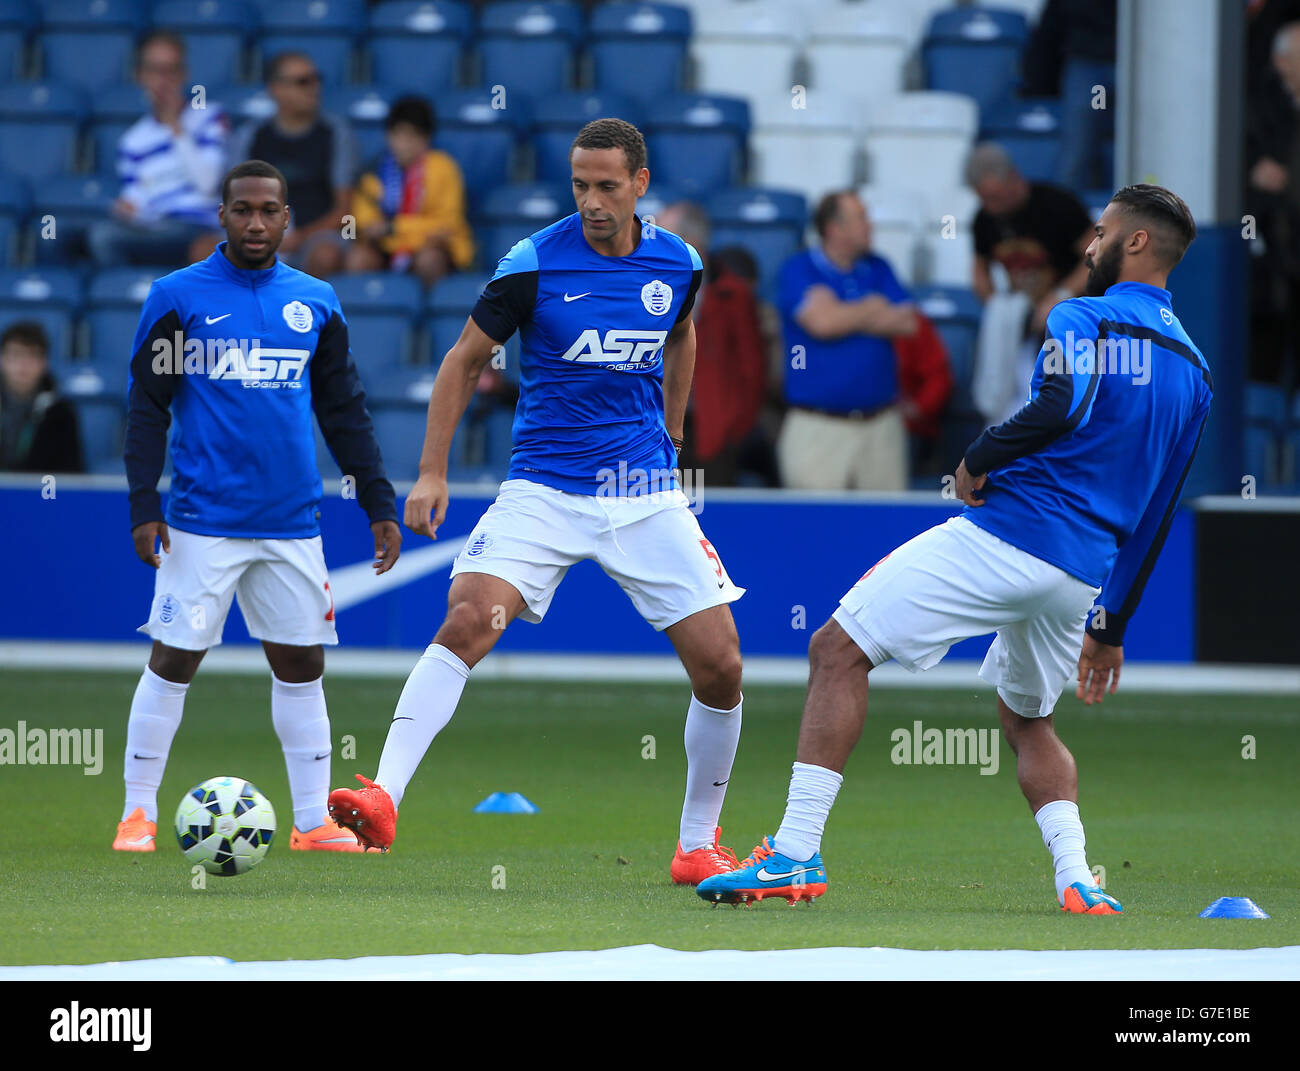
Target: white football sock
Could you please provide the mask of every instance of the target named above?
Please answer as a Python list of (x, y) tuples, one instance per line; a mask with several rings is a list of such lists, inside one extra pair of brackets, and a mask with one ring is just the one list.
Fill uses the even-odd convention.
[(732, 710), (721, 710), (704, 705), (692, 694), (685, 725), (684, 740), (688, 765), (686, 790), (678, 837), (684, 853), (713, 845), (741, 730), (743, 697)]
[(125, 802), (122, 820), (138, 807), (143, 809), (148, 820), (157, 822), (157, 792), (162, 780), (171, 744), (181, 721), (188, 685), (165, 680), (146, 666), (135, 691), (130, 710), (124, 762)]
[(291, 795), (295, 825), (301, 833), (317, 828), (324, 823), (329, 790), (331, 742), (326, 702), (321, 678), (301, 683), (285, 682), (272, 675), (272, 720), (284, 754)]
[(773, 838), (774, 850), (796, 861), (805, 862), (819, 851), (825, 824), (843, 779), (841, 774), (820, 766), (795, 762), (789, 789), (787, 807), (781, 825)]
[(1045, 805), (1036, 812), (1035, 818), (1040, 827), (1045, 844), (1052, 853), (1055, 865), (1055, 880), (1058, 902), (1063, 904), (1063, 895), (1066, 888), (1076, 882), (1082, 882), (1087, 886), (1094, 884), (1095, 880), (1087, 864), (1085, 852), (1085, 837), (1076, 802), (1058, 800)]
[(409, 675), (396, 707), (383, 750), (375, 783), (386, 790), (392, 798), (395, 807), (399, 805), (408, 784), (436, 735), (451, 720), (471, 670), (456, 654), (440, 644), (431, 644)]

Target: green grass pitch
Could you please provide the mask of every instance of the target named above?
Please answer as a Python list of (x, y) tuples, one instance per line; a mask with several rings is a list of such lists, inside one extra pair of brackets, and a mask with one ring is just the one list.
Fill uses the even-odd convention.
[[(975, 679), (968, 693), (874, 689), (866, 732), (852, 759), (824, 844), (830, 892), (812, 906), (770, 901), (748, 908), (712, 908), (667, 878), (685, 777), (681, 739), (686, 686), (471, 681), (456, 717), (432, 747), (401, 808), (397, 843), (388, 856), (290, 853), (291, 812), (282, 757), (269, 720), (269, 678), (198, 675), (163, 783), (158, 851), (147, 856), (109, 849), (121, 804), (121, 756), (135, 673), (0, 672), (1, 727), (104, 727), (104, 772), (86, 777), (79, 767), (0, 766), (0, 810), (7, 818), (0, 868), (5, 892), (0, 964), (71, 963), (194, 955), (266, 960), (448, 952), (526, 952), (655, 944), (682, 949), (882, 945), (915, 949), (1249, 947), (1300, 944), (1300, 802), (1294, 763), (1300, 752), (1300, 712), (1295, 698), (1118, 694), (1092, 710), (1066, 695), (1058, 709), (1058, 730), (1078, 759), (1090, 862), (1106, 867), (1107, 886), (1127, 907), (1123, 918), (1066, 917), (1055, 906), (1048, 854), (1015, 782), (1014, 761), (1003, 741), (998, 774), (984, 777), (975, 766), (894, 766), (889, 735), (895, 727), (995, 727), (990, 690)], [(175, 805), (193, 783), (223, 773), (257, 783), (276, 807), (281, 831), (266, 860), (246, 876), (208, 879), (197, 891), (170, 828)], [(725, 840), (742, 856), (780, 823), (803, 689), (754, 685), (746, 689), (745, 726), (722, 820)], [(373, 775), (401, 680), (326, 679), (334, 735), (333, 786), (351, 784), (354, 771)], [(1268, 921), (1199, 920), (1196, 913), (1220, 895), (1249, 895), (1273, 917)], [(474, 815), (471, 807), (495, 790), (521, 791), (541, 808), (535, 816)], [(356, 759), (341, 757), (344, 736), (355, 737)], [(1255, 739), (1256, 758), (1242, 758), (1246, 735)]]

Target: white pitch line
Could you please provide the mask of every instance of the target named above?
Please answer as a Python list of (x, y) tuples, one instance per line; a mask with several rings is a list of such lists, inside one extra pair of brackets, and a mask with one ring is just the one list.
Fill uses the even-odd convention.
[[(494, 652), (474, 669), (474, 679), (617, 681), (644, 683), (678, 683), (687, 680), (679, 661), (672, 655), (559, 654)], [(1179, 663), (1126, 663), (1121, 686), (1124, 691), (1176, 694), (1300, 695), (1300, 667)], [(0, 641), (0, 669), (109, 670), (139, 671), (147, 661), (149, 646), (144, 640), (136, 643), (63, 643), (51, 641)], [(327, 677), (406, 677), (422, 653), (422, 649), (364, 648), (353, 646), (327, 649)], [(872, 683), (884, 687), (970, 691), (984, 695), (991, 687), (978, 677), (978, 660), (949, 660), (927, 672), (912, 674), (891, 663), (873, 670)], [(744, 678), (751, 684), (807, 684), (808, 660), (792, 657), (747, 657), (744, 664)], [(205, 658), (201, 673), (260, 674), (268, 670), (260, 647), (246, 644), (217, 646)]]
[[(514, 954), (441, 954), (288, 961), (238, 962), (217, 955), (79, 965), (0, 967), (0, 981), (55, 981), (418, 980), (734, 980), (738, 978), (796, 978), (812, 980), (1072, 980), (1103, 977), (1106, 981), (1300, 980), (1300, 946), (1240, 949), (986, 950), (925, 950), (835, 947), (761, 951), (714, 950), (685, 952), (651, 944), (599, 950)], [(1262, 920), (1228, 925), (1268, 925)]]

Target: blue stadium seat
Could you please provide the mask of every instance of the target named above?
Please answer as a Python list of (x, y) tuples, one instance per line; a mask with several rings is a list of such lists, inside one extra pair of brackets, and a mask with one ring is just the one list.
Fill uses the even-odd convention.
[(1080, 198), (1091, 217), (1095, 221), (1099, 219), (1114, 192), (1111, 188), (1088, 190), (1079, 194)]
[(72, 396), (71, 400), (77, 412), (84, 461), (88, 471), (97, 474), (124, 474), (123, 450), (126, 410), (125, 393), (107, 392), (99, 395)]
[(1060, 108), (1059, 100), (1031, 100), (1007, 100), (990, 108), (985, 116), (980, 140), (994, 140), (1008, 152), (1021, 174), (1033, 182), (1056, 182), (1057, 164), (1061, 149)]
[(412, 403), (427, 406), (437, 371), (426, 365), (417, 367), (391, 368), (379, 370), (367, 376), (364, 384), (369, 404), (397, 403), (401, 404)]
[(580, 8), (567, 0), (555, 0), (539, 3), (506, 0), (486, 6), (481, 15), (479, 48), (481, 71), (480, 83), (485, 86), (505, 86), (506, 93), (534, 97), (560, 91), (572, 84), (576, 49), (583, 36), (583, 16)]
[(32, 82), (0, 86), (0, 172), (9, 172), (34, 181), (43, 180), (75, 169), (78, 129), (87, 112), (87, 96), (79, 87), (53, 82)]
[(948, 350), (949, 360), (955, 383), (953, 401), (958, 407), (973, 408), (969, 392), (975, 357), (975, 348), (982, 315), (982, 305), (972, 291), (957, 288), (926, 286), (914, 290), (912, 295), (917, 307), (933, 324)]
[(630, 98), (616, 93), (577, 91), (540, 98), (534, 105), (534, 132), (531, 139), (534, 151), (536, 179), (541, 182), (570, 183), (569, 151), (574, 138), (587, 122), (600, 117), (618, 117), (639, 126), (642, 122), (641, 108)]
[(1289, 452), (1290, 482), (1290, 494), (1300, 493), (1300, 392), (1294, 396), (1291, 412), (1289, 431), (1286, 444)]
[(711, 223), (711, 245), (715, 250), (736, 244), (744, 247), (754, 256), (759, 268), (761, 289), (767, 290), (772, 284), (781, 264), (802, 245), (807, 218), (807, 207), (802, 194), (785, 191), (747, 188), (720, 191), (708, 200), (706, 207)]
[(132, 83), (104, 88), (93, 94), (90, 103), (90, 122), (89, 135), (92, 151), (92, 169), (105, 174), (115, 170), (118, 143), (126, 130), (148, 112), (149, 104), (146, 95), (138, 85)]
[(644, 101), (674, 93), (681, 90), (687, 45), (692, 30), (691, 13), (684, 8), (662, 3), (616, 2), (597, 6), (592, 15), (590, 52), (594, 64), (596, 88), (601, 91), (621, 94)]
[(93, 91), (123, 82), (129, 75), (135, 41), (146, 22), (145, 4), (140, 0), (42, 0), (43, 29), (38, 41), (44, 58), (44, 76), (51, 80), (66, 82)]
[(658, 179), (692, 197), (706, 196), (718, 189), (731, 186), (739, 180), (744, 162), (745, 141), (750, 127), (749, 105), (746, 100), (705, 94), (681, 94), (650, 102), (646, 127), (650, 165)]
[(981, 7), (965, 7), (937, 12), (930, 22), (922, 48), (926, 88), (964, 94), (973, 98), (982, 112), (1001, 101), (1017, 84), (1020, 57), (1028, 32), (1026, 17), (1020, 12)]
[(302, 51), (312, 57), (325, 84), (342, 84), (351, 80), (354, 43), (363, 37), (366, 29), (366, 12), (364, 0), (280, 0), (262, 8), (262, 32), (258, 42), (263, 64), (282, 51)]
[(86, 320), (89, 336), (89, 355), (93, 361), (125, 368), (132, 354), (132, 344), (143, 304), (154, 280), (170, 272), (172, 268), (162, 266), (153, 268), (116, 268), (103, 270), (91, 276), (88, 287)]
[(420, 456), (422, 452), (427, 421), (427, 401), (390, 401), (376, 399), (368, 405), (374, 421), (376, 436), (387, 475), (393, 481), (413, 481), (418, 477)]
[(652, 175), (651, 183), (645, 194), (638, 200), (636, 208), (637, 215), (645, 221), (658, 217), (667, 206), (687, 198), (679, 191), (668, 185), (659, 183)]
[(366, 168), (386, 149), (384, 122), (392, 103), (401, 95), (401, 91), (389, 86), (370, 85), (335, 87), (324, 92), (321, 102), (325, 111), (348, 120), (352, 130), (359, 165)]
[[(447, 352), (459, 337), (471, 312), (492, 273), (460, 273), (440, 280), (430, 291), (426, 304), (425, 328), (429, 363), (436, 369), (441, 363)], [(514, 382), (518, 382), (520, 370), (519, 355), (519, 339), (517, 333), (506, 341), (504, 349), (504, 366), (499, 369)]]
[(193, 82), (210, 86), (220, 86), (243, 79), (245, 46), (255, 34), (259, 18), (258, 8), (245, 0), (163, 0), (153, 8), (153, 25), (177, 31), (186, 43), (189, 75)]
[(473, 14), (468, 4), (449, 0), (396, 0), (379, 4), (371, 9), (369, 51), (371, 80), (402, 90), (431, 96), (449, 90), (460, 81), (461, 57), (473, 33)]
[[(86, 232), (92, 224), (110, 217), (110, 209), (120, 186), (114, 175), (61, 175), (44, 180), (36, 186), (29, 228), (35, 259), (38, 264), (77, 264), (87, 258)], [(52, 236), (46, 222), (52, 224)]]
[(11, 265), (17, 257), (20, 230), (30, 208), (30, 192), (27, 182), (16, 175), (0, 174), (0, 265)]
[(475, 232), (484, 268), (494, 270), (497, 263), (518, 241), (571, 213), (575, 209), (570, 189), (553, 184), (527, 183), (502, 187), (492, 191), (483, 202)]
[(1280, 387), (1259, 383), (1249, 382), (1245, 385), (1244, 402), (1244, 458), (1245, 472), (1256, 477), (1258, 491), (1273, 492), (1281, 489), (1282, 469), (1282, 451), (1285, 441), (1287, 406), (1286, 396)]
[(42, 324), (50, 340), (52, 358), (68, 357), (74, 353), (73, 318), (82, 305), (82, 285), (79, 273), (67, 268), (44, 268), (40, 269), (11, 269), (0, 271), (0, 331), (19, 320), (33, 320)]
[(415, 321), (422, 299), (420, 283), (415, 277), (391, 272), (337, 275), (331, 280), (348, 324), (350, 346), (358, 367), (365, 373), (371, 370), (388, 369), (410, 364)]
[(261, 122), (273, 117), (276, 111), (276, 105), (263, 85), (231, 85), (214, 90), (208, 94), (208, 101), (221, 107), (234, 128), (249, 122)]
[(26, 0), (10, 0), (0, 8), (0, 82), (16, 80), (24, 75), (24, 53), (27, 40), (39, 22), (34, 6)]
[(429, 291), (425, 306), (425, 328), (428, 345), (429, 364), (437, 368), (448, 350), (456, 342), (485, 285), (491, 277), (491, 272), (454, 274), (441, 280)]
[(8, 266), (13, 264), (18, 260), (21, 242), (20, 225), (14, 217), (0, 213), (0, 266)]
[(523, 99), (511, 99), (508, 107), (494, 107), (495, 97), (491, 90), (466, 90), (442, 95), (435, 102), (438, 127), (433, 144), (455, 158), (463, 173), (468, 201), (473, 209), (492, 188), (509, 181), (515, 147), (520, 138), (531, 127), (531, 110)]

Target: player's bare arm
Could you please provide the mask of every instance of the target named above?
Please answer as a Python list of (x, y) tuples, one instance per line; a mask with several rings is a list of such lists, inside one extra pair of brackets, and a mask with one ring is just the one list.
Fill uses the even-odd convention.
[(1123, 659), (1123, 646), (1106, 644), (1085, 633), (1078, 665), (1078, 683), (1075, 696), (1089, 705), (1102, 702), (1107, 693), (1114, 694), (1118, 686)]
[(982, 490), (987, 480), (987, 475), (972, 476), (967, 469), (964, 457), (959, 464), (955, 473), (955, 492), (959, 500), (969, 506), (977, 507), (985, 504), (984, 499), (975, 496), (976, 491)]
[(665, 413), (665, 426), (670, 436), (676, 441), (681, 441), (683, 435), (684, 417), (692, 383), (696, 350), (696, 337), (692, 320), (688, 317), (673, 328), (665, 343), (663, 362), (664, 366), (663, 390)]
[(374, 521), (370, 526), (374, 540), (374, 558), (373, 567), (377, 576), (381, 575), (391, 569), (399, 557), (402, 539), (400, 528), (394, 520)]
[(403, 521), (412, 532), (434, 538), (445, 517), (448, 502), (447, 469), (450, 446), (454, 432), (474, 393), (480, 376), (500, 344), (484, 333), (471, 318), (467, 318), (462, 334), (446, 355), (440, 367), (429, 403), (427, 429), (419, 466), (419, 476), (405, 504)]
[(155, 548), (159, 542), (164, 553), (170, 552), (170, 540), (167, 524), (161, 521), (150, 521), (136, 526), (132, 531), (132, 538), (137, 555), (142, 561), (156, 569), (161, 565), (161, 559)]

